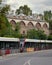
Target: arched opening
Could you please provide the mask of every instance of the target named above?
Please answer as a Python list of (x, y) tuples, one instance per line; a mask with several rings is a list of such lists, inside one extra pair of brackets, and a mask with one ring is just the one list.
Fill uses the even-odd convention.
[(11, 20), (10, 23), (12, 27), (13, 30), (15, 30), (16, 24), (17, 23), (13, 20)]
[(43, 25), (44, 34), (45, 33), (47, 35), (49, 35), (48, 26), (45, 22)]
[(29, 30), (30, 29), (34, 29), (34, 26), (32, 22), (29, 22), (27, 26)]
[(26, 26), (24, 22), (22, 20), (20, 23), (20, 27), (25, 27)]
[(46, 23), (44, 23), (43, 26), (43, 28), (47, 29), (48, 27)]
[(36, 23), (36, 27), (38, 30), (41, 29), (41, 24), (40, 23)]
[(22, 34), (26, 34), (26, 25), (24, 21), (21, 21), (20, 24), (20, 33)]
[(16, 22), (13, 20), (10, 21), (11, 25), (16, 25)]

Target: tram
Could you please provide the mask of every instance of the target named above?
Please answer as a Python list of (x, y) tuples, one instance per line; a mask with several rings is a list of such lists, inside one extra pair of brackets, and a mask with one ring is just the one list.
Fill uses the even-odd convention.
[[(29, 51), (27, 52), (32, 51), (41, 50), (48, 49), (52, 49), (52, 41), (50, 40), (44, 40), (32, 39), (25, 39), (13, 38), (1, 37), (0, 38), (0, 50), (3, 50), (10, 49), (10, 53), (14, 53), (12, 52), (16, 53), (14, 52), (26, 52)], [(11, 50), (12, 50), (12, 51), (11, 52)], [(19, 51), (17, 51), (17, 50), (18, 50)]]
[(4, 37), (0, 37), (0, 49), (4, 49), (8, 48), (12, 49), (11, 48), (15, 49), (16, 47), (18, 49), (20, 44), (18, 43), (20, 42), (19, 38), (10, 38)]
[(41, 50), (48, 49), (52, 49), (52, 41), (50, 40), (43, 40), (31, 39), (25, 39), (24, 46), (24, 50), (26, 51), (30, 51)]

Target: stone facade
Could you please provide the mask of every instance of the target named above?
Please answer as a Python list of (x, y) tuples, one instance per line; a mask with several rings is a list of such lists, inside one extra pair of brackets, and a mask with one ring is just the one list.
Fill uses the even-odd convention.
[(17, 22), (21, 23), (19, 24), (20, 28), (20, 33), (23, 34), (27, 34), (27, 31), (31, 29), (42, 30), (43, 30), (45, 34), (49, 35), (49, 23), (45, 21), (40, 19), (40, 18), (39, 16), (36, 20), (33, 16), (27, 16), (23, 14), (18, 14), (20, 15), (12, 16), (7, 15), (9, 16), (7, 16), (8, 20), (11, 24), (13, 29), (14, 30)]

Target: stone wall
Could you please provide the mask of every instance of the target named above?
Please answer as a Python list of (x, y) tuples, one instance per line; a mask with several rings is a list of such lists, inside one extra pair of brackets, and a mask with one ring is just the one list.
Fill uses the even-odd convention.
[[(15, 27), (15, 25), (18, 21), (20, 24), (19, 23), (20, 29), (20, 33), (23, 34), (27, 34), (27, 31), (31, 29), (42, 30), (43, 30), (45, 34), (49, 35), (49, 23), (44, 21), (45, 22), (36, 21), (32, 21), (28, 20), (30, 21), (26, 20), (22, 20), (12, 19), (8, 19), (8, 20), (12, 25), (13, 26)], [(14, 29), (15, 29), (15, 28), (14, 27)]]

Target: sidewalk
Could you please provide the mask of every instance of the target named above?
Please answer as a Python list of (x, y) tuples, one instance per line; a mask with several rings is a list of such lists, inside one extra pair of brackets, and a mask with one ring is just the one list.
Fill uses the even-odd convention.
[(31, 53), (31, 54), (39, 52), (41, 52), (45, 51), (46, 52), (51, 51), (52, 53), (52, 49), (48, 50), (41, 50), (32, 52), (27, 52), (23, 53), (25, 52), (21, 53), (17, 53), (11, 54), (0, 56), (0, 60), (4, 58), (14, 57), (14, 56), (27, 54), (28, 53), (30, 54)]

